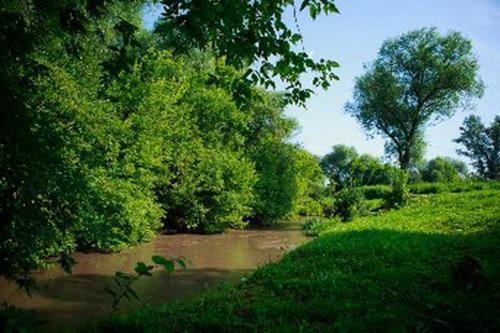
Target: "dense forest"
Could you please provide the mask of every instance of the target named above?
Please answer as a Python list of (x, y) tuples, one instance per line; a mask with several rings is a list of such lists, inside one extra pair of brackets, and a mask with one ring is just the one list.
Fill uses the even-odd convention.
[[(346, 104), (345, 111), (356, 119), (368, 135), (380, 135), (386, 140), (385, 159), (358, 153), (354, 147), (338, 143), (324, 156), (313, 155), (292, 139), (300, 125), (284, 111), (289, 104), (303, 105), (313, 92), (312, 87), (327, 89), (337, 77), (335, 60), (313, 60), (300, 46), (303, 36), (283, 23), (284, 10), (308, 11), (310, 18), (338, 12), (333, 0), (304, 0), (297, 7), (293, 1), (161, 1), (163, 15), (151, 30), (144, 27), (143, 10), (151, 2), (138, 0), (3, 1), (0, 12), (0, 274), (29, 291), (34, 287), (31, 272), (47, 266), (47, 258), (55, 258), (67, 272), (75, 263), (71, 255), (76, 251), (116, 252), (153, 239), (162, 231), (210, 234), (252, 226), (270, 225), (297, 217), (314, 217), (305, 224), (306, 234), (319, 235), (328, 230), (343, 230), (344, 223), (361, 216), (372, 216), (386, 223), (378, 214), (388, 212), (389, 219), (404, 216), (396, 210), (410, 204), (407, 214), (419, 218), (414, 197), (422, 194), (485, 191), (487, 205), (496, 215), (491, 199), (498, 187), (477, 182), (500, 179), (500, 116), (487, 126), (475, 115), (466, 118), (455, 141), (463, 147), (457, 153), (470, 159), (472, 168), (460, 160), (444, 156), (425, 161), (425, 130), (433, 123), (444, 120), (482, 96), (485, 87), (478, 73), (479, 65), (470, 41), (455, 31), (442, 35), (434, 28), (422, 28), (385, 41), (376, 58), (356, 80), (352, 101)], [(447, 193), (436, 198), (454, 209), (458, 209)], [(185, 325), (195, 330), (208, 327), (184, 323), (181, 316), (176, 330)], [(304, 252), (306, 257), (315, 251), (314, 245), (296, 253), (289, 261)], [(478, 199), (474, 194), (463, 194), (459, 200)], [(187, 311), (205, 311), (198, 303)], [(286, 83), (283, 91), (276, 90), (276, 82)], [(305, 72), (313, 81), (303, 84)], [(257, 328), (271, 329), (267, 321)], [(174, 318), (169, 307), (163, 315)], [(257, 278), (273, 268), (258, 271)], [(234, 323), (227, 327), (242, 328)], [(423, 198), (423, 205), (432, 205)]]
[(287, 96), (258, 88), (245, 78), (245, 71), (230, 65), (213, 51), (193, 48), (181, 52), (169, 46), (171, 35), (163, 33), (168, 20), (161, 21), (154, 33), (142, 27), (142, 2), (90, 2), (19, 3), (14, 1), (2, 7), (2, 38), (1, 73), (2, 134), (1, 141), (1, 230), (0, 253), (2, 274), (19, 278), (43, 263), (44, 257), (71, 252), (76, 249), (119, 250), (142, 241), (151, 240), (160, 228), (167, 227), (179, 230), (209, 233), (245, 226), (248, 222), (271, 223), (290, 214), (318, 210), (315, 196), (323, 180), (316, 158), (300, 147), (287, 141), (298, 125), (283, 114)]

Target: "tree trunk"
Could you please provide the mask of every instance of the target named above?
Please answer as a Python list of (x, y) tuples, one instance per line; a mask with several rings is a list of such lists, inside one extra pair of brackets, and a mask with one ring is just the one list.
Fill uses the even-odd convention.
[(403, 170), (408, 170), (410, 167), (410, 148), (406, 148), (408, 149), (404, 149), (399, 155), (399, 159), (400, 169)]

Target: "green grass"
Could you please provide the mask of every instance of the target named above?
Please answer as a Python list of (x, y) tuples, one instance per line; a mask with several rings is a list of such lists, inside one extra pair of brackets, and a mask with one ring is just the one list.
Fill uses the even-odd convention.
[[(425, 183), (427, 182), (409, 184), (408, 189), (411, 194), (424, 194), (451, 193), (457, 193), (471, 191), (485, 190), (489, 189), (494, 190), (500, 190), (500, 182), (491, 181), (487, 182), (463, 181), (458, 182), (444, 183)], [(370, 186), (364, 186), (360, 187), (366, 199), (370, 200), (373, 199), (383, 199), (390, 191), (390, 185), (372, 185)]]
[[(443, 193), (413, 197), (409, 205), (397, 211), (391, 211), (375, 216), (360, 217), (349, 223), (332, 223), (318, 238), (288, 254), (280, 262), (260, 268), (244, 282), (234, 286), (226, 285), (204, 293), (192, 301), (171, 303), (159, 308), (144, 308), (132, 314), (118, 317), (104, 329), (117, 331), (222, 332), (246, 331), (250, 332), (351, 331), (500, 331), (500, 191), (494, 189), (470, 190), (457, 193)], [(481, 268), (458, 271), (456, 267), (465, 258), (476, 258)], [(464, 279), (453, 279), (453, 272)]]

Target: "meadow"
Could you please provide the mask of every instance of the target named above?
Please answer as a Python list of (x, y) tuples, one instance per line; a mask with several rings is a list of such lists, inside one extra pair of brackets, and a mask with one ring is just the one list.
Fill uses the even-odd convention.
[(119, 331), (227, 332), (236, 331), (322, 331), (495, 331), (500, 329), (500, 255), (499, 248), (500, 194), (497, 183), (485, 183), (479, 186), (469, 186), (458, 192), (442, 191), (436, 194), (413, 194), (407, 207), (369, 216), (359, 217), (350, 222), (331, 222), (315, 240), (292, 251), (279, 262), (262, 267), (236, 285), (223, 285), (214, 290), (209, 290), (192, 300), (171, 303), (159, 308), (146, 307), (132, 314), (118, 317), (100, 329)]

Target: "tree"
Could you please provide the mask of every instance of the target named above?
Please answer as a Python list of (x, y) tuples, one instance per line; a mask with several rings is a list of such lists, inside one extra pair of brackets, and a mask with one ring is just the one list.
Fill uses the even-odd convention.
[(299, 189), (296, 155), (298, 148), (286, 142), (296, 123), (285, 117), (283, 97), (249, 85), (244, 87), (249, 94), (239, 101), (234, 87), (245, 71), (230, 66), (210, 52), (201, 50), (175, 55), (157, 45), (157, 36), (141, 28), (140, 18), (143, 1), (15, 1), (11, 0), (1, 4), (0, 40), (5, 47), (0, 48), (0, 170), (0, 275), (26, 282), (31, 270), (45, 266), (46, 258), (59, 254), (66, 259), (75, 248), (114, 251), (153, 238), (163, 222), (190, 231), (213, 232), (246, 225), (248, 217), (259, 212), (279, 218), (293, 211)]
[(455, 159), (443, 157), (437, 157), (427, 162), (427, 163), (421, 172), (423, 180), (429, 182), (450, 182), (457, 181), (460, 177), (464, 177), (467, 171), (465, 163)]
[(0, 13), (1, 26), (0, 71), (0, 174), (2, 179), (0, 189), (0, 274), (26, 282), (30, 271), (43, 265), (46, 257), (73, 251), (78, 246), (89, 246), (102, 249), (115, 249), (151, 238), (160, 225), (161, 209), (154, 201), (147, 173), (131, 175), (125, 167), (124, 161), (149, 167), (149, 162), (133, 158), (123, 146), (133, 137), (140, 137), (142, 133), (131, 134), (130, 127), (125, 124), (120, 103), (112, 104), (107, 93), (107, 71), (102, 65), (128, 44), (123, 27), (125, 22), (133, 23), (140, 15), (141, 3), (132, 1), (95, 10), (95, 1), (37, 1), (3, 1)]
[(416, 145), (421, 144), (426, 126), (450, 117), (459, 109), (470, 106), (473, 98), (482, 96), (483, 84), (478, 75), (479, 64), (472, 50), (472, 43), (456, 31), (441, 36), (435, 28), (425, 28), (404, 34), (394, 39), (390, 39), (384, 42), (375, 61), (365, 67), (366, 73), (356, 79), (353, 102), (346, 103), (346, 111), (359, 121), (369, 135), (380, 134), (388, 139), (388, 153), (396, 157), (401, 169), (408, 169), (411, 165), (412, 156), (415, 152)]
[(357, 184), (360, 185), (366, 185), (389, 184), (390, 182), (390, 172), (393, 167), (386, 163), (382, 163), (379, 159), (372, 156), (368, 154), (363, 154), (356, 160), (353, 166), (353, 174)]
[(331, 185), (335, 187), (335, 190), (340, 190), (346, 187), (381, 184), (388, 184), (390, 180), (390, 170), (392, 167), (387, 164), (383, 164), (379, 159), (367, 154), (359, 155), (356, 150), (352, 147), (340, 144), (332, 147), (332, 151), (323, 157), (320, 162), (321, 168), (328, 179)]
[(297, 149), (295, 156), (295, 164), (298, 189), (296, 199), (294, 203), (293, 212), (299, 215), (306, 216), (317, 216), (322, 214), (322, 206), (320, 203), (324, 190), (324, 183), (325, 177), (320, 167), (319, 158), (313, 155), (304, 149)]
[(321, 159), (320, 166), (327, 177), (331, 185), (340, 190), (345, 187), (353, 185), (354, 178), (352, 173), (355, 163), (358, 158), (358, 154), (354, 148), (341, 144), (332, 147), (332, 151)]
[(444, 160), (448, 163), (450, 163), (457, 172), (459, 176), (459, 177), (463, 178), (467, 176), (469, 172), (469, 169), (466, 163), (458, 159), (453, 158), (449, 157), (443, 157)]
[[(198, 49), (210, 49), (219, 57), (224, 57), (230, 65), (247, 71), (244, 79), (248, 82), (261, 84), (267, 88), (276, 86), (272, 77), (279, 77), (287, 86), (286, 101), (302, 104), (312, 94), (312, 90), (304, 87), (299, 79), (302, 74), (308, 72), (316, 73), (312, 81), (314, 85), (327, 89), (331, 81), (339, 78), (332, 72), (339, 65), (334, 61), (322, 59), (316, 62), (304, 49), (302, 43), (303, 37), (299, 28), (292, 30), (283, 20), (285, 11), (291, 8), (297, 24), (295, 1), (289, 0), (206, 0), (202, 1), (180, 0), (163, 0), (163, 15), (156, 27), (156, 32), (162, 36), (162, 44), (178, 53)], [(309, 15), (313, 20), (322, 13), (327, 14), (339, 12), (333, 0), (301, 0), (299, 11), (309, 10)], [(256, 70), (249, 66), (255, 63), (259, 64)]]
[[(192, 42), (185, 45), (172, 44), (166, 51), (157, 35), (142, 28), (141, 19), (143, 0), (113, 1), (94, 0), (24, 1), (6, 0), (0, 6), (0, 109), (0, 275), (20, 281), (26, 286), (31, 271), (44, 266), (48, 257), (60, 255), (62, 262), (69, 263), (70, 253), (76, 249), (117, 251), (142, 241), (151, 240), (162, 225), (171, 225), (187, 231), (213, 232), (246, 225), (249, 217), (256, 216), (271, 221), (292, 213), (299, 204), (298, 196), (314, 197), (318, 178), (316, 161), (287, 141), (297, 123), (284, 116), (285, 101), (302, 102), (311, 92), (300, 85), (299, 75), (309, 69), (317, 72), (316, 84), (327, 88), (335, 63), (328, 61), (315, 62), (306, 53), (294, 51), (301, 38), (284, 25), (281, 14), (293, 5), (293, 1), (164, 1), (168, 21), (180, 23), (171, 33), (181, 33)], [(302, 10), (308, 7), (312, 16), (337, 11), (331, 0), (304, 0)], [(289, 93), (284, 96), (255, 87), (255, 83), (270, 85), (272, 74), (290, 84)], [(263, 67), (255, 73), (246, 71), (251, 64), (260, 61)], [(188, 22), (200, 24), (203, 37), (190, 28)], [(247, 34), (255, 34), (255, 43), (241, 44)], [(179, 52), (186, 45), (190, 52)]]
[(486, 127), (478, 116), (472, 115), (464, 119), (463, 125), (460, 128), (460, 137), (454, 141), (464, 146), (464, 149), (457, 149), (458, 153), (471, 159), (473, 165), (480, 176), (485, 179), (489, 179), (500, 180), (500, 116), (496, 116), (490, 127)]
[[(424, 156), (426, 151), (427, 145), (424, 139), (424, 134), (422, 130), (419, 130), (415, 135), (413, 144), (409, 152), (409, 157), (408, 168), (412, 169), (409, 174), (414, 174), (417, 170), (425, 165), (425, 161)], [(394, 141), (390, 140), (385, 142), (384, 148), (385, 152), (385, 156), (389, 159), (391, 159), (398, 156), (398, 147)], [(410, 178), (411, 181), (411, 175)]]

